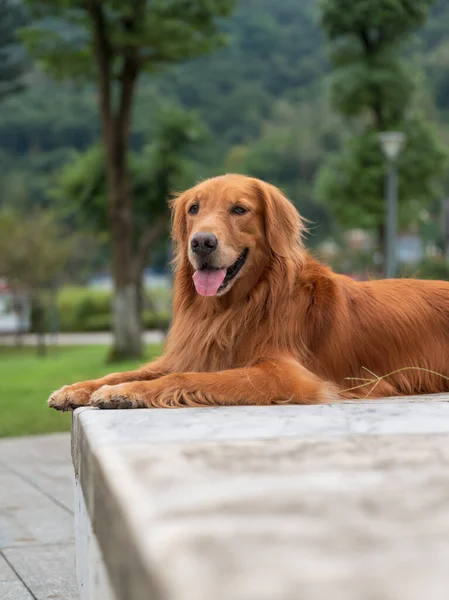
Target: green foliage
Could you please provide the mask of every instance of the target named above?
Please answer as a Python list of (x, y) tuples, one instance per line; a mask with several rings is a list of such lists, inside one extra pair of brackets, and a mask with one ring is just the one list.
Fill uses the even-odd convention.
[(0, 271), (8, 280), (10, 284), (36, 291), (51, 284), (55, 279), (63, 273), (74, 247), (75, 239), (67, 237), (59, 222), (58, 218), (53, 212), (36, 210), (28, 214), (24, 214), (8, 209), (3, 209), (0, 213)]
[[(132, 149), (139, 150), (142, 137), (149, 139), (153, 136), (157, 125), (158, 107), (175, 103), (196, 111), (214, 135), (195, 145), (190, 152), (202, 165), (201, 176), (215, 171), (232, 144), (250, 141), (258, 136), (265, 121), (271, 117), (273, 106), (280, 97), (290, 102), (315, 96), (315, 88), (326, 68), (323, 50), (323, 36), (317, 22), (316, 0), (285, 0), (281, 3), (274, 0), (236, 2), (236, 10), (230, 18), (220, 20), (220, 30), (226, 39), (226, 46), (207, 56), (181, 62), (160, 73), (143, 76), (140, 82), (133, 117)], [(92, 86), (81, 86), (71, 82), (57, 84), (37, 73), (33, 75), (32, 85), (22, 95), (7, 102), (0, 114), (0, 142), (13, 157), (15, 163), (30, 152), (49, 152), (56, 148), (73, 147), (82, 151), (98, 139), (99, 127), (96, 93)], [(59, 118), (54, 119), (56, 106)]]
[[(128, 318), (120, 314), (124, 303), (114, 302), (114, 343), (116, 351), (123, 356), (138, 356), (141, 352), (141, 340), (138, 334), (140, 316), (139, 287), (147, 256), (167, 226), (167, 220), (162, 213), (150, 215), (148, 189), (145, 195), (145, 214), (140, 210), (142, 203), (132, 196), (133, 181), (129, 161), (131, 122), (138, 80), (144, 72), (153, 72), (164, 66), (208, 53), (222, 43), (223, 39), (217, 22), (229, 13), (233, 4), (232, 0), (135, 0), (129, 3), (116, 0), (46, 0), (27, 0), (35, 20), (22, 30), (22, 36), (29, 49), (45, 71), (60, 79), (86, 78), (95, 80), (98, 91), (97, 101), (102, 125), (102, 147), (104, 151), (105, 176), (98, 177), (98, 169), (89, 178), (91, 183), (106, 180), (105, 202), (111, 246), (111, 266), (117, 297), (130, 285), (134, 290), (135, 302), (129, 302), (126, 307)], [(153, 183), (158, 208), (161, 200), (158, 194), (170, 179), (177, 168), (166, 148), (160, 147), (164, 158)], [(185, 143), (186, 129), (184, 122), (182, 130), (178, 127), (167, 128), (176, 147)], [(98, 157), (93, 156), (94, 168), (98, 166)], [(99, 185), (95, 185), (97, 201)]]
[(421, 35), (421, 44), (423, 56), (423, 64), (427, 77), (436, 105), (443, 115), (446, 122), (449, 120), (449, 62), (447, 58), (449, 55), (449, 40), (447, 35), (448, 27), (448, 5), (447, 0), (434, 0), (432, 10), (428, 21)]
[(144, 146), (142, 153), (136, 157), (135, 197), (141, 199), (137, 215), (137, 224), (147, 222), (149, 212), (156, 214), (166, 211), (166, 200), (172, 191), (185, 189), (194, 183), (194, 166), (187, 156), (188, 152), (194, 144), (202, 141), (207, 133), (205, 128), (195, 113), (173, 107), (166, 107), (158, 113), (157, 123), (151, 142)]
[[(3, 102), (0, 114), (0, 132), (3, 148), (16, 158), (29, 154), (34, 156), (69, 147), (84, 148), (98, 138), (100, 131), (97, 109), (95, 105), (95, 93), (91, 88), (83, 89), (71, 83), (57, 84), (41, 74), (36, 73), (28, 78), (30, 85), (20, 94), (15, 95)], [(57, 118), (54, 117), (57, 109)]]
[(331, 78), (331, 101), (333, 105), (341, 114), (351, 117), (362, 116), (368, 112), (371, 118), (379, 129), (386, 129), (397, 124), (401, 119), (413, 89), (413, 85), (408, 72), (410, 68), (405, 67), (394, 54), (383, 54), (385, 55), (371, 57), (364, 61), (360, 61), (343, 66), (336, 71)]
[[(209, 176), (223, 170), (239, 170), (271, 180), (284, 188), (307, 217), (320, 224), (312, 240), (329, 232), (329, 209), (340, 211), (329, 196), (325, 208), (317, 204), (312, 186), (316, 173), (327, 157), (341, 147), (343, 156), (349, 152), (342, 136), (343, 129), (358, 130), (375, 122), (374, 99), (381, 97), (383, 121), (396, 125), (397, 107), (411, 109), (408, 101), (411, 82), (419, 86), (420, 106), (426, 117), (438, 122), (438, 134), (449, 135), (449, 71), (447, 29), (449, 6), (446, 0), (434, 0), (428, 21), (417, 31), (426, 2), (413, 2), (351, 0), (338, 16), (340, 30), (346, 31), (348, 20), (361, 19), (370, 11), (370, 43), (376, 42), (376, 34), (387, 12), (391, 18), (386, 40), (401, 34), (400, 43), (382, 47), (382, 52), (368, 58), (359, 37), (350, 33), (329, 40), (330, 59), (336, 68), (331, 76), (332, 105), (352, 120), (344, 126), (326, 102), (326, 84), (322, 80), (329, 67), (324, 51), (324, 36), (319, 23), (319, 0), (246, 0), (237, 4), (231, 18), (217, 20), (220, 31), (227, 38), (227, 44), (208, 55), (180, 62), (161, 72), (145, 74), (140, 81), (133, 114), (131, 144), (134, 158), (141, 156), (142, 146), (156, 138), (160, 107), (173, 104), (196, 110), (211, 134), (187, 146), (182, 156), (190, 159), (187, 169), (195, 179)], [(100, 133), (96, 91), (93, 84), (81, 86), (72, 81), (56, 84), (38, 71), (27, 76), (30, 84), (24, 92), (4, 99), (0, 113), (0, 204), (19, 205), (28, 209), (35, 204), (60, 207), (64, 200), (49, 198), (45, 191), (52, 186), (52, 173), (67, 161), (74, 167), (85, 151), (98, 141)], [(67, 39), (80, 44), (73, 35), (85, 26), (74, 21), (61, 30), (61, 17), (53, 0), (47, 3), (53, 15), (35, 23), (67, 34)], [(337, 190), (345, 214), (350, 212), (356, 194)], [(411, 49), (407, 36), (396, 29), (409, 25), (410, 14), (413, 18), (412, 30), (417, 32)], [(87, 219), (80, 219), (71, 205), (70, 227), (86, 227)], [(383, 170), (375, 187), (380, 190), (378, 205), (383, 205)], [(431, 164), (424, 152), (415, 154), (418, 163), (417, 180), (421, 163)], [(363, 199), (357, 198), (354, 215), (363, 211)], [(424, 67), (426, 78), (419, 81), (417, 65)], [(403, 211), (413, 217), (418, 211), (411, 205)], [(366, 223), (379, 222), (367, 212)], [(367, 175), (355, 177), (358, 187)], [(152, 157), (148, 157), (147, 166), (152, 172)], [(358, 220), (355, 215), (348, 223), (361, 224)], [(405, 19), (395, 19), (406, 9)], [(401, 56), (411, 59), (407, 64), (400, 61)], [(96, 171), (87, 157), (88, 168)], [(187, 177), (186, 182), (175, 186), (191, 185)], [(438, 178), (433, 175), (431, 189)], [(410, 117), (401, 113), (401, 121)], [(134, 176), (134, 160), (130, 157)]]
[(230, 146), (252, 140), (259, 135), (264, 122), (270, 118), (273, 104), (282, 97), (286, 100), (310, 98), (319, 79), (326, 70), (326, 63), (323, 51), (323, 36), (317, 21), (317, 0), (247, 0), (237, 3), (233, 16), (222, 24), (222, 29), (227, 37), (227, 46), (211, 55), (179, 65), (154, 83), (156, 93), (168, 94), (184, 106), (198, 110), (202, 118), (215, 136), (211, 154), (208, 149), (213, 168)]
[(88, 227), (103, 232), (107, 231), (106, 214), (105, 166), (104, 151), (100, 144), (96, 144), (83, 152), (72, 152), (70, 158), (55, 176), (54, 183), (48, 194), (58, 202), (65, 216), (75, 218), (83, 228)]
[(410, 32), (416, 29), (424, 23), (432, 0), (374, 0), (324, 0), (320, 0), (321, 16), (321, 23), (330, 39), (340, 41), (342, 36), (350, 42), (358, 44), (362, 43), (374, 53), (407, 38)]
[[(133, 188), (133, 219), (135, 231), (135, 239), (138, 239), (145, 227), (160, 214), (167, 213), (166, 199), (171, 190), (182, 189), (193, 183), (191, 162), (185, 157), (186, 149), (203, 135), (204, 130), (194, 114), (172, 107), (161, 112), (152, 142), (145, 145), (140, 153), (131, 152), (128, 158)], [(105, 234), (108, 229), (106, 203), (106, 168), (103, 148), (97, 143), (84, 152), (74, 152), (70, 159), (57, 175), (50, 194), (67, 216), (76, 219), (80, 226)]]
[(366, 280), (379, 278), (379, 266), (375, 261), (375, 257), (372, 250), (356, 249), (343, 245), (333, 257), (324, 257), (323, 260), (332, 267), (334, 271), (352, 276), (356, 275)]
[(394, 126), (401, 120), (410, 97), (412, 83), (409, 72), (398, 58), (402, 42), (408, 38), (412, 32), (424, 23), (432, 0), (321, 0), (321, 23), (329, 39), (330, 58), (335, 68), (332, 80), (333, 92), (332, 96), (335, 107), (345, 115), (356, 116), (367, 110), (371, 111), (377, 128), (384, 129)]
[[(94, 105), (92, 90), (82, 91), (72, 84), (58, 86), (41, 75), (34, 74), (27, 77), (30, 84), (22, 93), (4, 99), (0, 113), (0, 142), (3, 152), (0, 151), (0, 206), (9, 206), (26, 211), (36, 206), (49, 207), (52, 203), (47, 194), (52, 178), (54, 170), (59, 168), (70, 158), (74, 148), (83, 149), (99, 137), (98, 115)], [(57, 107), (57, 118), (55, 118), (55, 107)]]
[(0, 101), (6, 97), (21, 90), (23, 85), (23, 77), (25, 70), (25, 64), (23, 51), (19, 45), (16, 35), (18, 28), (24, 24), (24, 18), (22, 8), (20, 4), (6, 0), (0, 0)]
[[(326, 166), (320, 171), (316, 185), (317, 198), (328, 205), (339, 222), (348, 227), (359, 227), (369, 229), (378, 228), (385, 220), (384, 189), (387, 166), (379, 144), (376, 131), (371, 129), (361, 135), (348, 139), (341, 152), (332, 156)], [(404, 122), (399, 128), (407, 134), (407, 141), (398, 163), (399, 191), (399, 218), (401, 226), (419, 220), (419, 213), (440, 190), (438, 175), (444, 167), (446, 155), (433, 128), (418, 117)]]
[(426, 258), (417, 265), (413, 267), (402, 268), (400, 274), (403, 277), (408, 277), (433, 280), (442, 280), (449, 281), (449, 262), (442, 257), (436, 257), (434, 258)]
[(408, 136), (405, 148), (399, 159), (400, 219), (402, 225), (415, 221), (420, 208), (430, 203), (439, 190), (437, 184), (441, 180), (444, 169), (446, 154), (434, 130), (417, 111), (411, 111), (411, 98), (415, 83), (412, 70), (400, 58), (404, 43), (415, 29), (424, 23), (432, 0), (321, 0), (321, 21), (329, 40), (330, 54), (335, 70), (331, 78), (331, 96), (334, 107), (346, 117), (359, 117), (357, 125), (362, 132), (344, 142), (340, 153), (330, 156), (317, 179), (317, 196), (330, 207), (340, 224), (347, 227), (379, 228), (384, 222), (384, 184), (386, 173), (386, 162), (381, 152), (377, 136), (380, 131), (391, 130), (403, 131)]
[(322, 205), (317, 204), (313, 197), (313, 183), (324, 153), (338, 146), (338, 134), (341, 128), (340, 120), (328, 111), (326, 102), (321, 99), (313, 103), (304, 102), (297, 106), (280, 101), (274, 108), (272, 120), (266, 126), (260, 138), (247, 146), (242, 145), (234, 147), (228, 156), (225, 165), (225, 170), (247, 173), (268, 181), (282, 188), (304, 217), (311, 222), (309, 228), (312, 234), (309, 241), (312, 245), (319, 242), (330, 233), (329, 215)]
[(62, 332), (67, 332), (86, 331), (85, 327), (86, 319), (106, 314), (109, 315), (112, 298), (110, 292), (105, 290), (93, 290), (85, 287), (65, 286), (58, 293), (57, 299), (58, 321), (59, 327)]
[[(58, 324), (61, 332), (85, 332), (110, 331), (112, 319), (111, 309), (112, 301), (112, 293), (107, 290), (101, 290), (83, 287), (65, 286), (59, 291), (57, 299)], [(148, 329), (166, 329), (170, 323), (169, 293), (162, 290), (146, 291), (145, 297), (155, 309), (145, 308), (143, 312), (143, 319), (144, 327)]]
[(132, 55), (140, 67), (153, 71), (165, 63), (177, 62), (209, 52), (224, 41), (218, 28), (217, 19), (225, 17), (232, 8), (232, 0), (217, 0), (212, 3), (208, 0), (171, 0), (138, 0), (130, 4), (119, 0), (95, 1), (87, 3), (82, 0), (27, 0), (34, 21), (22, 30), (22, 36), (31, 54), (37, 58), (44, 69), (56, 78), (79, 78), (83, 79), (95, 77), (95, 61), (91, 59), (96, 54), (95, 41), (92, 35), (93, 23), (101, 21), (102, 35), (106, 36), (108, 57), (111, 62), (110, 74), (114, 80), (120, 80), (124, 59)]

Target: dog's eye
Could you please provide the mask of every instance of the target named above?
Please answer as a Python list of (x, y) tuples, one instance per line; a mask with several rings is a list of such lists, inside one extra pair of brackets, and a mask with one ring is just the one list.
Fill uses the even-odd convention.
[(232, 207), (231, 212), (233, 214), (242, 215), (248, 212), (248, 210), (246, 207), (239, 205), (237, 205)]
[(199, 209), (199, 205), (197, 204), (193, 204), (189, 207), (188, 212), (191, 215), (195, 215), (198, 213)]

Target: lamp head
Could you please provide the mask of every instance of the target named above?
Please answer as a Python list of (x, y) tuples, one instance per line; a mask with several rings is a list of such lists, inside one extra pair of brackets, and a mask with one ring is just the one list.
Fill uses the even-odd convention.
[(401, 151), (405, 143), (406, 139), (406, 135), (401, 132), (395, 132), (392, 131), (388, 132), (383, 132), (378, 134), (378, 139), (382, 149), (386, 157), (391, 160), (395, 160)]

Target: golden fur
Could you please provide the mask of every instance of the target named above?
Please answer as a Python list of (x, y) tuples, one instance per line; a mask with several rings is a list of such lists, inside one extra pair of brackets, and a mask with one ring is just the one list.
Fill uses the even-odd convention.
[[(335, 273), (312, 258), (302, 246), (303, 223), (295, 208), (277, 188), (259, 180), (238, 175), (227, 175), (204, 181), (173, 200), (173, 237), (176, 251), (172, 325), (162, 357), (136, 371), (109, 375), (101, 379), (67, 386), (52, 394), (48, 404), (61, 411), (88, 404), (106, 408), (129, 407), (174, 407), (242, 404), (315, 403), (338, 399), (441, 392), (449, 390), (449, 283), (405, 279), (359, 282)], [(212, 265), (229, 267), (245, 248), (249, 250), (246, 263), (227, 289), (212, 297), (203, 297), (196, 292), (192, 279), (196, 258), (189, 249), (193, 234), (206, 231), (214, 233), (220, 242)], [(249, 211), (242, 215), (233, 214), (231, 208), (241, 203)], [(199, 206), (198, 215), (188, 213), (193, 202)]]

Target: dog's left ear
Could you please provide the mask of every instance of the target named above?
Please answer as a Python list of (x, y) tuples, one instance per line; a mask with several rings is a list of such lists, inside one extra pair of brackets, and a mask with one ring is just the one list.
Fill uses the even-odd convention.
[(171, 236), (176, 246), (179, 246), (185, 239), (187, 234), (186, 219), (184, 209), (185, 201), (184, 194), (176, 194), (169, 202), (169, 207), (171, 211), (171, 221), (172, 225), (171, 232)]
[(169, 201), (169, 205), (171, 212), (171, 235), (173, 242), (174, 257), (173, 264), (175, 265), (175, 269), (179, 268), (186, 260), (185, 254), (183, 246), (187, 236), (187, 227), (185, 211), (185, 207), (186, 197), (185, 199), (185, 193), (176, 195)]
[(278, 188), (268, 183), (256, 179), (256, 185), (259, 196), (261, 196), (264, 206), (265, 231), (268, 243), (273, 253), (284, 258), (290, 256), (294, 247), (302, 246), (302, 235), (305, 229), (303, 220), (294, 206)]

